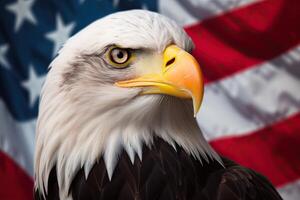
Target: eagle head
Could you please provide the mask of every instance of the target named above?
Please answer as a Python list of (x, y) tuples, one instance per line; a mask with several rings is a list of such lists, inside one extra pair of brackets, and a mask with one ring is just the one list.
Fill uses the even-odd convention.
[(49, 174), (52, 168), (56, 167), (59, 189), (67, 196), (69, 186), (77, 171), (83, 168), (87, 177), (94, 163), (103, 156), (109, 178), (112, 178), (113, 172), (118, 160), (118, 156), (124, 149), (133, 163), (137, 159), (142, 160), (142, 148), (144, 144), (150, 147), (155, 137), (161, 138), (175, 148), (177, 144), (187, 152), (199, 160), (211, 158), (220, 160), (218, 156), (210, 147), (203, 137), (194, 116), (199, 109), (203, 94), (203, 83), (201, 71), (198, 63), (190, 53), (193, 48), (193, 42), (183, 29), (171, 20), (159, 14), (153, 12), (140, 10), (132, 10), (112, 14), (94, 22), (76, 34), (67, 41), (51, 64), (42, 92), (41, 97), (37, 128), (35, 163), (35, 186), (39, 188), (43, 194), (47, 193), (47, 188)]

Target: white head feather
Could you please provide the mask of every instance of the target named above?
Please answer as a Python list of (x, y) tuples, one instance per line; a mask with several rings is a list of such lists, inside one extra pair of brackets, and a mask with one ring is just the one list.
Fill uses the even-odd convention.
[(103, 155), (109, 178), (113, 175), (114, 168), (118, 161), (118, 155), (124, 148), (133, 163), (136, 153), (142, 161), (142, 145), (151, 146), (154, 137), (159, 137), (163, 139), (175, 148), (175, 142), (187, 152), (198, 159), (210, 157), (219, 161), (219, 157), (210, 147), (203, 137), (194, 117), (191, 101), (159, 95), (148, 95), (140, 96), (141, 88), (127, 89), (114, 86), (114, 82), (135, 76), (136, 70), (132, 67), (120, 70), (109, 68), (100, 56), (107, 46), (114, 44), (124, 47), (138, 49), (146, 49), (148, 53), (143, 54), (145, 59), (148, 54), (159, 55), (168, 45), (172, 43), (187, 51), (192, 51), (193, 43), (181, 27), (166, 17), (153, 12), (138, 10), (132, 10), (113, 14), (94, 22), (68, 40), (53, 62), (42, 91), (37, 129), (35, 163), (35, 185), (45, 196), (48, 186), (48, 177), (52, 168), (56, 166), (61, 199), (68, 199), (68, 189), (76, 173), (83, 167), (87, 177), (94, 163)]

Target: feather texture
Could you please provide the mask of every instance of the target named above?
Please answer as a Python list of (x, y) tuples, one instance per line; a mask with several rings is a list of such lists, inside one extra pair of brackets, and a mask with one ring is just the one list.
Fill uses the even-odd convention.
[[(132, 10), (112, 14), (94, 22), (70, 38), (50, 65), (50, 69), (43, 87), (40, 102), (39, 113), (37, 125), (35, 161), (35, 187), (41, 189), (43, 194), (47, 193), (48, 178), (52, 167), (56, 165), (58, 176), (58, 184), (60, 188), (62, 198), (66, 198), (67, 189), (78, 170), (83, 167), (87, 176), (96, 159), (102, 155), (106, 155), (106, 165), (110, 167), (112, 175), (120, 149), (126, 149), (133, 162), (136, 153), (142, 160), (142, 143), (151, 144), (154, 129), (163, 129), (160, 120), (165, 121), (168, 128), (155, 132), (170, 143), (174, 143), (175, 140), (193, 154), (198, 156), (211, 150), (207, 144), (194, 143), (190, 145), (190, 141), (200, 141), (202, 137), (194, 119), (189, 123), (190, 118), (185, 119), (187, 127), (192, 123), (193, 130), (183, 139), (177, 136), (170, 135), (172, 124), (179, 123), (169, 118), (170, 107), (161, 115), (160, 96), (137, 97), (142, 89), (125, 89), (114, 86), (115, 82), (137, 76), (141, 72), (141, 68), (151, 70), (161, 67), (161, 52), (169, 45), (173, 43), (190, 52), (194, 44), (184, 31), (173, 21), (157, 13), (139, 10)], [(130, 67), (120, 70), (112, 69), (105, 60), (104, 55), (109, 45), (115, 45), (127, 48), (138, 49), (137, 61)], [(219, 158), (213, 151), (210, 155)], [(108, 143), (114, 146), (106, 149)], [(112, 138), (111, 133), (119, 134)], [(180, 108), (179, 113), (184, 112)], [(153, 126), (149, 127), (150, 122)]]
[[(114, 173), (110, 180), (106, 169), (104, 159), (100, 158), (94, 165), (86, 180), (83, 168), (79, 170), (74, 179), (69, 189), (70, 196), (75, 200), (161, 200), (226, 200), (280, 200), (281, 198), (271, 184), (265, 178), (251, 170), (240, 166), (228, 160), (223, 158), (224, 167), (214, 160), (204, 161), (203, 164), (192, 156), (188, 155), (181, 147), (176, 146), (177, 151), (170, 145), (161, 139), (156, 138), (150, 148), (145, 145), (143, 149), (143, 158), (142, 162), (137, 155), (133, 165), (127, 153), (122, 152)], [(59, 199), (59, 192), (55, 168), (52, 169), (49, 180), (47, 200)], [(35, 199), (39, 200), (44, 199), (36, 190)]]

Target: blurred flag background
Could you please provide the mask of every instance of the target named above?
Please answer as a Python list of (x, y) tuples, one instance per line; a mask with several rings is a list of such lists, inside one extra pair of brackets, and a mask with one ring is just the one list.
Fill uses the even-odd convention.
[(156, 11), (173, 19), (183, 27), (195, 42), (196, 48), (193, 53), (197, 58), (204, 71), (206, 84), (204, 101), (197, 119), (211, 145), (221, 154), (230, 158), (267, 176), (286, 200), (300, 200), (300, 194), (300, 4), (300, 0), (135, 0), (70, 0), (66, 1), (54, 0), (0, 0), (0, 200), (32, 199), (33, 183), (33, 161), (36, 117), (38, 112), (38, 98), (49, 64), (63, 43), (72, 35), (91, 22), (113, 12), (130, 9), (145, 9)]

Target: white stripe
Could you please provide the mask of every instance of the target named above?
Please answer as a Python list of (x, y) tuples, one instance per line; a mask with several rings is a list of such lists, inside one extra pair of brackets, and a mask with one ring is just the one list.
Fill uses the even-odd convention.
[(286, 118), (300, 111), (300, 45), (298, 47), (273, 60), (260, 65), (217, 82), (210, 84), (206, 87), (203, 104), (197, 117), (198, 121), (208, 140), (212, 140), (216, 138), (233, 135), (240, 135), (255, 131), (275, 122)]
[(2, 99), (0, 99), (0, 150), (7, 154), (31, 176), (33, 176), (33, 160), (34, 150), (35, 132), (35, 128), (36, 120), (32, 120), (25, 122), (21, 122), (15, 121), (13, 117), (10, 113)]
[(256, 2), (259, 0), (167, 0), (159, 0), (158, 3), (158, 8), (160, 13), (164, 15), (169, 17), (174, 20), (179, 24), (183, 26), (191, 25), (211, 16), (218, 15), (227, 11), (243, 6), (247, 5), (254, 2)]
[(300, 179), (292, 183), (290, 183), (284, 186), (279, 188), (278, 190), (280, 194), (284, 200), (299, 200), (300, 198)]

